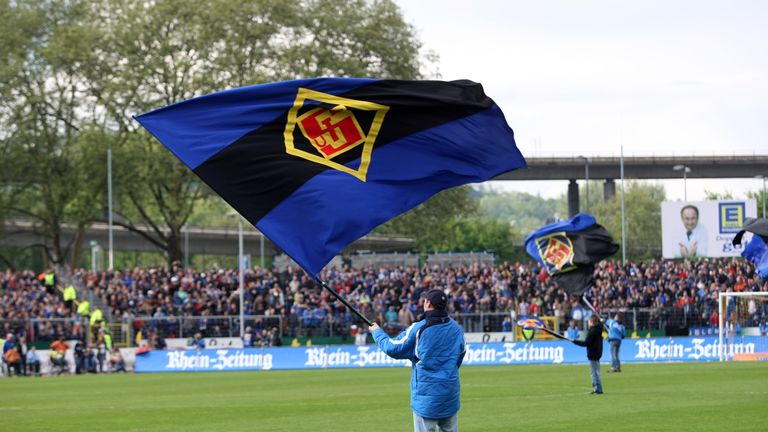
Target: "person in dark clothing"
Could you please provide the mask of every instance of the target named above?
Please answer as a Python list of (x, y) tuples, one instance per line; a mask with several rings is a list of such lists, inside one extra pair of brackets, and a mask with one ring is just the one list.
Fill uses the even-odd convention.
[(271, 346), (276, 347), (282, 346), (282, 340), (281, 338), (277, 327), (273, 327), (271, 333), (270, 338), (271, 336), (270, 344)]
[(85, 366), (86, 358), (86, 351), (84, 343), (82, 340), (77, 340), (74, 349), (74, 354), (76, 369), (75, 367), (76, 374), (81, 374), (86, 372), (86, 364)]
[(583, 341), (578, 339), (573, 341), (576, 345), (587, 347), (587, 357), (589, 361), (593, 390), (590, 394), (603, 394), (603, 390), (600, 372), (600, 360), (602, 356), (603, 347), (602, 330), (602, 326), (599, 318), (595, 314), (589, 316), (589, 329), (586, 337)]

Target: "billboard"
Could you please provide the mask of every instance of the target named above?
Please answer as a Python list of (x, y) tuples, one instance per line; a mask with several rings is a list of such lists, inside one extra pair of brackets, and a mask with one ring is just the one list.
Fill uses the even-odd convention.
[[(410, 360), (394, 360), (374, 345), (362, 346), (335, 346), (228, 349), (180, 350), (152, 351), (136, 356), (135, 372), (204, 372), (250, 370), (314, 369), (411, 367)], [(509, 342), (467, 343), (463, 366), (532, 364), (564, 364), (587, 363), (585, 349), (568, 342), (556, 341), (535, 342)], [(719, 341), (717, 336), (699, 337), (628, 339), (623, 342), (621, 349), (622, 362), (626, 363), (715, 361), (719, 360)], [(765, 345), (764, 337), (754, 336), (741, 336), (725, 347), (728, 355), (758, 353), (757, 347)], [(604, 341), (603, 353), (608, 353), (610, 349), (608, 341)], [(610, 363), (610, 355), (604, 354), (601, 362)]]
[(746, 217), (756, 217), (757, 212), (755, 200), (722, 200), (720, 201), (666, 202), (661, 203), (662, 252), (663, 258), (727, 257), (733, 257), (740, 256), (741, 246), (733, 247), (730, 241), (741, 228)]

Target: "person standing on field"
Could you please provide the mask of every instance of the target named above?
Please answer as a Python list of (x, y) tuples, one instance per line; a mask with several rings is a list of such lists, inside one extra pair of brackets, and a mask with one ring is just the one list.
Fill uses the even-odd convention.
[(393, 340), (375, 323), (370, 328), (376, 344), (389, 356), (396, 359), (408, 359), (412, 361), (411, 390), (411, 407), (413, 411), (414, 432), (424, 432), (433, 431), (437, 428), (442, 432), (458, 432), (458, 413), (460, 406), (460, 382), (458, 370), (462, 363), (466, 348), (462, 329), (455, 321), (448, 317), (447, 306), (447, 297), (442, 290), (434, 289), (427, 293), (424, 299), (424, 317), (408, 327)]
[(621, 314), (617, 313), (612, 320), (610, 319), (606, 321), (606, 325), (608, 328), (608, 339), (610, 346), (612, 365), (610, 372), (621, 372), (620, 351), (621, 343), (625, 336), (625, 327), (622, 323), (622, 318)]
[(589, 361), (593, 390), (590, 394), (603, 394), (603, 390), (600, 372), (600, 360), (602, 356), (603, 347), (602, 332), (602, 326), (597, 315), (594, 314), (589, 316), (588, 322), (589, 326), (588, 332), (585, 340), (574, 340), (573, 343), (587, 348), (587, 357)]

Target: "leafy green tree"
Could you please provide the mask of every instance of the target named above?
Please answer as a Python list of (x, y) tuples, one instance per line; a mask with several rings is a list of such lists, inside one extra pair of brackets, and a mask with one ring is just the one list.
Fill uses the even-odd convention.
[[(419, 58), (420, 44), (411, 25), (404, 22), (399, 9), (392, 0), (301, 0), (293, 3), (280, 0), (171, 0), (140, 2), (125, 0), (14, 1), (0, 0), (0, 143), (1, 219), (6, 213), (34, 219), (45, 253), (53, 263), (77, 262), (83, 231), (94, 219), (103, 218), (105, 185), (105, 149), (112, 148), (117, 223), (143, 236), (158, 247), (170, 261), (181, 259), (181, 229), (189, 222), (197, 206), (215, 199), (197, 178), (132, 120), (132, 115), (200, 95), (236, 86), (289, 79), (323, 76), (353, 76), (404, 79), (416, 79), (435, 57)], [(392, 224), (406, 227), (418, 218), (420, 226), (436, 227), (426, 231), (437, 243), (447, 235), (448, 222), (471, 212), (461, 188), (441, 194)], [(70, 222), (76, 229), (75, 238), (66, 238), (62, 229)]]
[(310, 0), (299, 2), (302, 6), (298, 11), (298, 24), (293, 30), (293, 38), (284, 52), (287, 77), (330, 76), (352, 76), (403, 79), (419, 79), (421, 62), (418, 55), (421, 44), (416, 38), (414, 29), (404, 21), (397, 5), (389, 0), (368, 1), (364, 0)]
[(444, 251), (494, 251), (498, 259), (507, 260), (515, 258), (518, 254), (522, 240), (519, 235), (515, 233), (509, 223), (498, 219), (486, 219), (474, 217), (475, 218), (464, 218), (454, 221), (450, 228), (450, 236), (447, 243), (435, 248)]
[(524, 192), (511, 191), (507, 192), (501, 192), (490, 190), (480, 190), (479, 212), (486, 218), (503, 220), (512, 227), (515, 232), (524, 236), (543, 225), (548, 221), (552, 221), (564, 216), (559, 207), (561, 199), (547, 199)]
[(755, 199), (757, 204), (757, 214), (759, 218), (766, 218), (766, 216), (763, 212), (765, 205), (766, 195), (763, 190), (758, 191), (747, 191), (746, 194), (747, 198), (751, 199)]
[(705, 190), (704, 192), (705, 196), (705, 200), (715, 200), (713, 201), (721, 200), (730, 200), (734, 199), (733, 193), (731, 191), (727, 191), (723, 193), (713, 192), (714, 191)]
[(181, 258), (181, 230), (208, 192), (194, 175), (157, 142), (130, 120), (130, 115), (229, 87), (302, 77), (331, 76), (370, 76), (392, 78), (418, 78), (420, 64), (417, 55), (420, 46), (411, 27), (403, 21), (396, 5), (392, 1), (326, 0), (287, 2), (280, 0), (222, 0), (139, 2), (120, 0), (101, 0), (90, 3), (91, 26), (88, 33), (98, 34), (98, 43), (90, 49), (92, 68), (82, 71), (91, 86), (92, 96), (104, 107), (115, 130), (114, 149), (120, 159), (116, 183), (119, 196), (119, 224), (140, 234), (164, 251), (170, 262)]
[[(647, 258), (660, 255), (661, 247), (661, 204), (665, 199), (666, 194), (663, 186), (637, 181), (628, 181), (625, 190), (626, 250), (630, 258)], [(610, 201), (593, 204), (591, 211), (599, 223), (609, 231), (617, 243), (621, 243), (621, 212), (620, 193), (618, 192)]]
[[(77, 259), (77, 247), (86, 227), (98, 212), (104, 175), (98, 170), (104, 164), (95, 162), (99, 154), (98, 143), (91, 139), (91, 127), (94, 121), (93, 110), (89, 107), (84, 83), (71, 72), (84, 66), (80, 53), (88, 46), (89, 38), (80, 30), (84, 22), (82, 3), (77, 1), (57, 2), (31, 0), (23, 2), (0, 1), (0, 106), (0, 120), (3, 126), (2, 137), (6, 159), (3, 169), (8, 169), (3, 185), (5, 214), (25, 216), (34, 222), (34, 230), (42, 240), (40, 245), (51, 263), (65, 266)], [(68, 222), (75, 225), (75, 234), (72, 239), (64, 235), (64, 225)]]
[(477, 201), (471, 197), (471, 186), (462, 186), (445, 190), (439, 193), (433, 198), (410, 211), (392, 220), (377, 228), (375, 232), (386, 234), (400, 234), (414, 238), (416, 248), (422, 251), (434, 250), (452, 242), (454, 224), (464, 217), (470, 217), (477, 214)]

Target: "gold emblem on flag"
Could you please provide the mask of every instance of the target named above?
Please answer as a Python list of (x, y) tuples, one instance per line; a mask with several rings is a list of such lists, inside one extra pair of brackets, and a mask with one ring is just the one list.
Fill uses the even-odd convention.
[(543, 260), (547, 270), (551, 274), (566, 272), (575, 269), (576, 265), (573, 263), (574, 255), (574, 251), (572, 243), (565, 232), (557, 232), (536, 239), (538, 251)]
[[(389, 107), (375, 103), (345, 98), (304, 88), (299, 88), (293, 107), (289, 111), (284, 136), (287, 153), (348, 173), (365, 182), (371, 158), (374, 143)], [(333, 158), (361, 145), (363, 146), (359, 167), (355, 169), (333, 161)], [(374, 111), (373, 121), (367, 133), (364, 132), (352, 109), (364, 111)], [(317, 154), (297, 148), (294, 142), (294, 131), (297, 125), (303, 135), (317, 151)], [(332, 106), (332, 108), (320, 107), (314, 108), (300, 115), (298, 113), (308, 100)]]

